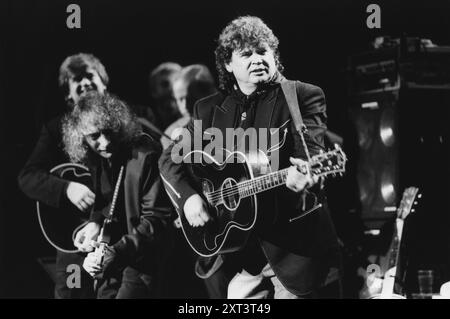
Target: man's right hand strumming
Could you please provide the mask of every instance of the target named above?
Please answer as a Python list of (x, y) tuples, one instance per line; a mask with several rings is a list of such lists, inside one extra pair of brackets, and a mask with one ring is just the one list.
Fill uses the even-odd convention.
[(194, 227), (203, 226), (211, 219), (208, 213), (207, 206), (204, 200), (198, 194), (194, 194), (189, 197), (186, 201), (183, 208), (185, 216), (189, 224)]
[(80, 183), (74, 182), (70, 182), (67, 188), (66, 193), (69, 200), (80, 210), (84, 212), (88, 210), (95, 202), (95, 194), (86, 186)]

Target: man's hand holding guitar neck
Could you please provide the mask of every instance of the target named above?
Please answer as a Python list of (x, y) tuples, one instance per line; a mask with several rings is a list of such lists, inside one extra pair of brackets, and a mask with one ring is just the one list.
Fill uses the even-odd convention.
[(288, 174), (286, 180), (286, 187), (291, 190), (297, 193), (302, 191), (306, 188), (313, 186), (318, 180), (317, 176), (312, 176), (308, 170), (307, 174), (302, 174), (302, 167), (307, 167), (308, 162), (302, 160), (298, 158), (292, 158), (291, 156), (290, 161), (293, 166), (289, 167)]

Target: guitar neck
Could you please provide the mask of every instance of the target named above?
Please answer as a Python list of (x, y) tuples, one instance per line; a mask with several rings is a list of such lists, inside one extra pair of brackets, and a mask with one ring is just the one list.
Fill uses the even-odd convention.
[(397, 219), (392, 240), (388, 254), (387, 270), (385, 268), (384, 278), (382, 288), (381, 295), (388, 299), (394, 293), (395, 285), (397, 277), (398, 271), (398, 267), (399, 255), (401, 240), (403, 220)]
[[(224, 196), (233, 196), (238, 193), (240, 198), (245, 198), (286, 184), (289, 168), (285, 168), (268, 174), (240, 182), (229, 187), (226, 187), (224, 191), (220, 190), (217, 191), (222, 193), (218, 197), (215, 191), (207, 194), (209, 202), (214, 206), (223, 203)], [(338, 146), (334, 150), (324, 153), (323, 152), (312, 157), (309, 162), (306, 162), (297, 169), (305, 174), (308, 173), (314, 176), (321, 176), (341, 174), (345, 171), (346, 156)]]
[(397, 267), (402, 236), (403, 220), (397, 218), (396, 222), (396, 226), (394, 230), (394, 233), (391, 246), (390, 249), (390, 253), (388, 261), (388, 268), (390, 268)]
[(414, 187), (410, 187), (405, 189), (397, 214), (392, 242), (388, 254), (388, 268), (385, 273), (381, 295), (387, 297), (394, 292), (394, 287), (396, 278), (401, 276), (398, 267), (400, 251), (404, 222), (409, 213), (415, 210), (411, 208), (416, 204), (415, 199), (417, 195), (419, 199), (421, 194), (418, 194), (418, 188)]
[(262, 176), (250, 180), (244, 181), (238, 184), (239, 194), (241, 198), (243, 198), (257, 194), (263, 192), (267, 190), (272, 189), (285, 184), (288, 173), (288, 168), (286, 168), (281, 170)]

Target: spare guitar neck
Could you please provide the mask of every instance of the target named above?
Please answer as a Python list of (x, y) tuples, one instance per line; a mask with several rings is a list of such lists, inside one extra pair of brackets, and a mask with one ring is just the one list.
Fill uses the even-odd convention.
[(410, 187), (405, 190), (397, 212), (397, 216), (395, 224), (393, 237), (387, 257), (388, 263), (388, 269), (384, 274), (381, 293), (373, 296), (369, 299), (406, 299), (404, 296), (395, 292), (395, 285), (398, 279), (402, 277), (399, 273), (399, 267), (400, 249), (404, 223), (409, 214), (414, 212), (414, 207), (417, 203), (416, 199), (422, 197), (418, 192), (418, 188), (414, 187)]

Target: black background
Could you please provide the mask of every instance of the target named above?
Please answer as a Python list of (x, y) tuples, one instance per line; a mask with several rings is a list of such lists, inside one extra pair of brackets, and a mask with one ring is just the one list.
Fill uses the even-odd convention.
[[(44, 272), (37, 263), (36, 258), (54, 253), (41, 234), (37, 222), (34, 202), (26, 198), (19, 190), (16, 181), (17, 175), (34, 146), (42, 123), (61, 111), (64, 103), (57, 84), (58, 68), (66, 56), (80, 52), (91, 52), (104, 63), (110, 78), (109, 90), (131, 103), (148, 105), (149, 98), (147, 86), (149, 71), (162, 62), (173, 61), (182, 64), (203, 63), (215, 72), (213, 51), (218, 34), (231, 19), (244, 14), (257, 15), (264, 20), (279, 38), (281, 55), (287, 77), (313, 83), (323, 88), (327, 97), (329, 128), (345, 137), (347, 152), (350, 157), (355, 150), (355, 134), (348, 119), (348, 102), (345, 75), (347, 59), (352, 54), (369, 48), (369, 42), (377, 35), (399, 36), (403, 34), (428, 38), (437, 44), (450, 45), (450, 1), (423, 1), (419, 3), (407, 1), (338, 1), (326, 0), (304, 1), (138, 1), (120, 1), (102, 0), (80, 1), (42, 0), (38, 1), (10, 0), (0, 3), (1, 32), (0, 53), (0, 135), (2, 139), (1, 158), (0, 270), (0, 297), (51, 297), (52, 288)], [(335, 184), (341, 203), (338, 214), (347, 214), (349, 209), (357, 206), (357, 196), (350, 162), (348, 176)], [(381, 5), (381, 29), (367, 29), (366, 24), (366, 7), (370, 2)], [(81, 29), (67, 29), (66, 24), (66, 6), (75, 2), (81, 6)]]

